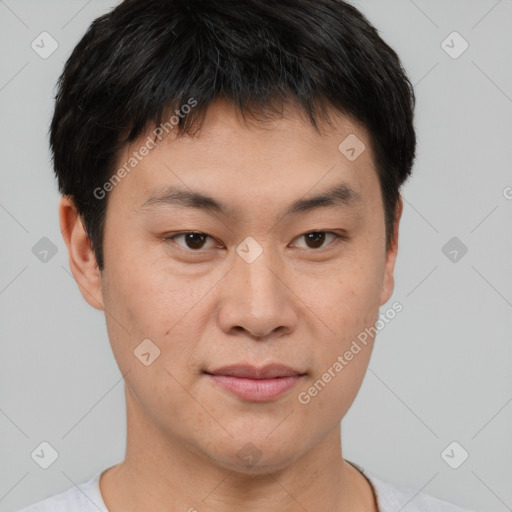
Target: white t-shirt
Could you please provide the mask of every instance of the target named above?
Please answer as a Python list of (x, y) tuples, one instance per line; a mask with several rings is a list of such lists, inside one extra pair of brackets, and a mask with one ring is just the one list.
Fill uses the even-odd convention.
[[(379, 512), (400, 512), (403, 508), (405, 512), (472, 512), (468, 510), (413, 489), (392, 484), (377, 477), (354, 463), (349, 462), (363, 473), (370, 483), (376, 496)], [(96, 472), (92, 478), (76, 487), (74, 487), (20, 510), (19, 512), (109, 512), (103, 500), (99, 486), (99, 480), (101, 475), (106, 469)]]

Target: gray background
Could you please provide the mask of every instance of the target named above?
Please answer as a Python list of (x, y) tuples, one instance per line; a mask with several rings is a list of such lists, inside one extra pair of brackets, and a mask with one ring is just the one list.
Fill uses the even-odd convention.
[[(512, 509), (512, 351), (510, 342), (512, 297), (511, 283), (512, 225), (512, 176), (509, 169), (512, 161), (512, 1), (368, 0), (355, 2), (400, 56), (417, 92), (416, 124), (419, 143), (414, 175), (404, 189), (405, 206), (401, 228), (395, 292), (386, 309), (397, 299), (405, 308), (378, 336), (370, 368), (355, 403), (343, 423), (344, 456), (377, 475), (479, 511), (502, 512)], [(69, 270), (67, 254), (58, 226), (56, 181), (53, 177), (46, 135), (53, 106), (54, 87), (64, 62), (92, 20), (118, 3), (113, 1), (52, 1), (0, 0), (0, 50), (1, 164), (0, 222), (3, 242), (0, 281), (2, 356), (0, 360), (0, 510), (10, 512), (81, 482), (124, 457), (125, 413), (122, 379), (109, 347), (103, 315), (85, 303)], [(29, 455), (44, 440), (60, 453), (55, 463), (44, 471)], [(455, 440), (470, 454), (458, 470), (447, 466), (440, 453)], [(30, 46), (42, 31), (48, 31), (60, 46), (51, 56), (43, 60)], [(469, 48), (455, 60), (440, 45), (455, 30), (469, 43)], [(57, 254), (42, 263), (31, 250), (45, 236), (57, 247)], [(442, 252), (443, 246), (455, 235), (469, 250), (454, 262)], [(447, 39), (455, 52), (461, 41)]]

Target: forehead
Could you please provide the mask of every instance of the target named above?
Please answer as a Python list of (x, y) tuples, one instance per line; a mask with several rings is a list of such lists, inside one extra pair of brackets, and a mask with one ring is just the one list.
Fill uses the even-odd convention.
[[(378, 183), (370, 137), (363, 126), (349, 117), (332, 114), (332, 126), (319, 122), (320, 132), (316, 131), (304, 114), (292, 104), (284, 104), (282, 116), (261, 122), (243, 119), (231, 104), (222, 100), (218, 100), (209, 107), (200, 130), (196, 135), (178, 137), (172, 131), (152, 149), (139, 159), (137, 164), (115, 188), (111, 195), (124, 197), (135, 208), (152, 208), (165, 203), (165, 198), (174, 198), (176, 205), (201, 204), (206, 208), (236, 212), (253, 207), (271, 209), (278, 203), (288, 203), (288, 213), (307, 210), (307, 201), (312, 198), (316, 199), (328, 192), (337, 205), (363, 205), (374, 197)], [(150, 140), (152, 129), (121, 151), (115, 168), (122, 168)]]

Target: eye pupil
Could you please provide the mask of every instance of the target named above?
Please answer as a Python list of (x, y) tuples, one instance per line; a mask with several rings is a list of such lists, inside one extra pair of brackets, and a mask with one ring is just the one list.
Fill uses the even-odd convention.
[(316, 248), (321, 247), (325, 239), (325, 232), (314, 232), (306, 234), (308, 242), (312, 242), (313, 243), (313, 247)]
[[(188, 233), (185, 235), (185, 239), (188, 246), (193, 249), (200, 249), (204, 243), (204, 239), (206, 235), (199, 233)], [(199, 238), (200, 240), (197, 239)]]

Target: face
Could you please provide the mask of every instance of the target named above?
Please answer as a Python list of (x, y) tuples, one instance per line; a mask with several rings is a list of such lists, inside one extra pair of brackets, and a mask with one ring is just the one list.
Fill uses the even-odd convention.
[[(338, 426), (358, 392), (371, 356), (372, 338), (346, 358), (358, 336), (377, 321), (380, 307), (392, 294), (396, 244), (386, 253), (383, 203), (369, 136), (364, 128), (348, 118), (337, 118), (334, 129), (318, 134), (292, 104), (285, 105), (284, 116), (261, 126), (244, 123), (229, 104), (219, 100), (211, 106), (198, 137), (166, 138), (153, 149), (110, 191), (104, 237), (104, 271), (100, 277), (97, 301), (83, 294), (93, 306), (104, 309), (112, 350), (125, 380), (127, 394), (139, 404), (139, 414), (170, 438), (223, 467), (250, 471), (239, 455), (252, 450), (258, 455), (261, 470), (280, 467), (312, 449)], [(356, 159), (349, 159), (337, 146), (352, 133), (367, 147)], [(120, 154), (117, 170), (147, 141), (147, 133)], [(221, 370), (234, 364), (243, 368)], [(289, 369), (267, 367), (282, 364)]]

